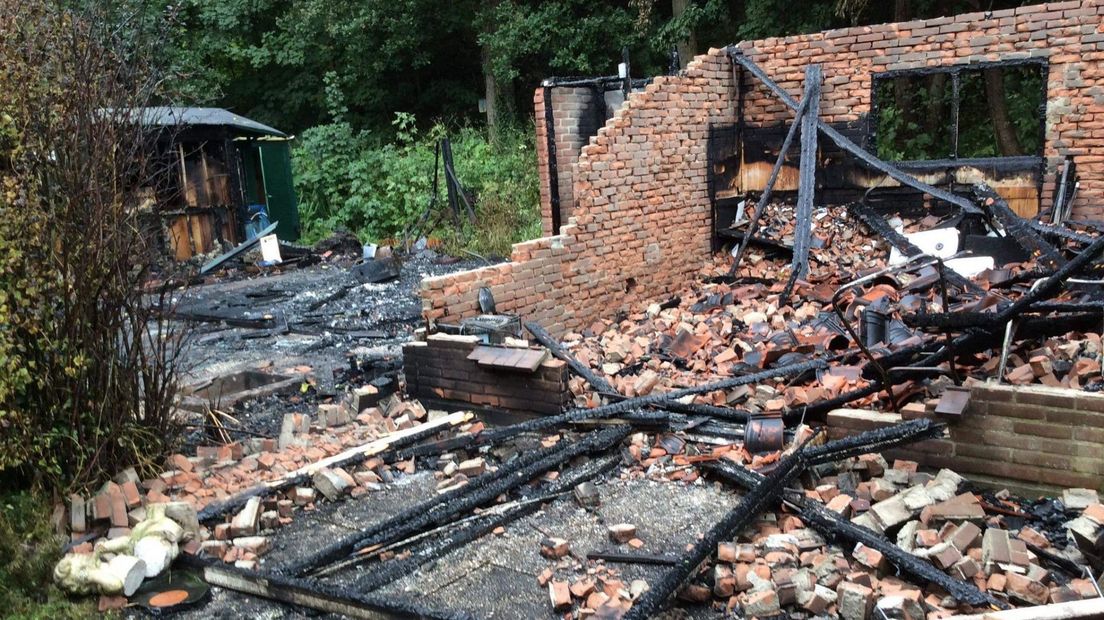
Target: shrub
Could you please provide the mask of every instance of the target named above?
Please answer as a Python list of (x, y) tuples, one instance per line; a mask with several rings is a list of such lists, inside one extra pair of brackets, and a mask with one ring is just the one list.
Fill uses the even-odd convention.
[[(474, 199), (477, 221), (474, 226), (464, 225), (456, 230), (446, 216), (434, 230), (454, 252), (464, 248), (479, 253), (508, 254), (509, 244), (539, 235), (539, 201), (535, 155), (530, 130), (503, 129), (498, 140), (492, 143), (476, 128), (463, 127), (451, 132), (441, 124), (419, 133), (410, 114), (395, 115), (396, 137), (384, 143), (366, 131), (356, 130), (343, 121), (315, 127), (302, 132), (293, 153), (296, 185), (305, 240), (312, 243), (338, 229), (350, 230), (366, 242), (398, 237), (418, 220), (429, 204), (432, 192), (436, 141), (449, 134), (457, 176)], [(437, 209), (441, 215), (448, 211), (443, 168), (439, 170)]]
[(50, 0), (0, 0), (0, 293), (0, 475), (19, 484), (58, 489), (91, 484), (130, 464), (147, 464), (160, 455), (175, 435), (171, 414), (179, 340), (151, 311), (155, 300), (142, 291), (153, 256), (138, 223), (137, 195), (151, 171), (146, 158), (152, 138), (131, 111), (152, 101), (162, 80), (151, 61), (156, 33), (142, 31), (124, 16), (78, 14)]

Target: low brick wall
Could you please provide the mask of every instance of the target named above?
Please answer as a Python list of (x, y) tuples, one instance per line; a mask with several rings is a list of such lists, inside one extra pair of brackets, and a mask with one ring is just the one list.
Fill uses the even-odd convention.
[[(1052, 489), (1082, 487), (1104, 491), (1104, 395), (1038, 386), (979, 385), (972, 388), (969, 407), (960, 418), (942, 418), (948, 425), (950, 438), (923, 442), (889, 453), (889, 457), (913, 460), (932, 468), (949, 468), (959, 473), (1024, 483), (1028, 486)], [(827, 421), (831, 437), (838, 437), (899, 422), (903, 419), (899, 415), (853, 410), (839, 410), (829, 414)]]
[(547, 360), (533, 373), (484, 367), (466, 357), (479, 345), (470, 338), (430, 335), (426, 341), (406, 343), (403, 348), (403, 362), (408, 394), (416, 398), (443, 402), (458, 406), (471, 405), (482, 408), (499, 409), (528, 414), (551, 415), (560, 413), (569, 401), (568, 368), (564, 362), (554, 359)]

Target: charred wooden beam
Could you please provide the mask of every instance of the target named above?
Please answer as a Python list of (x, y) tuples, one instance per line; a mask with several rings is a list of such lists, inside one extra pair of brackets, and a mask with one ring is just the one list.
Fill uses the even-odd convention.
[[(969, 213), (980, 213), (978, 207), (965, 198), (923, 182), (905, 173), (898, 168), (874, 156), (853, 142), (828, 124), (817, 119), (818, 130), (843, 149), (867, 165), (889, 176), (898, 182), (957, 206)], [(800, 106), (793, 97), (775, 82), (753, 61), (737, 48), (729, 46), (728, 51), (730, 58), (741, 66), (761, 82), (786, 105), (795, 110)]]
[(373, 591), (409, 574), (423, 564), (442, 558), (445, 554), (471, 543), (495, 529), (537, 511), (541, 506), (541, 499), (551, 500), (582, 483), (610, 470), (621, 461), (620, 454), (605, 455), (580, 467), (570, 470), (543, 488), (533, 497), (528, 497), (525, 502), (501, 512), (489, 514), (484, 517), (458, 527), (452, 532), (418, 545), (402, 558), (391, 560), (357, 578), (352, 586), (363, 592)]
[(1084, 244), (1090, 244), (1096, 237), (1075, 231), (1062, 226), (1047, 224), (1033, 220), (1025, 220), (1028, 226), (1040, 234), (1057, 239)]
[(563, 464), (573, 458), (589, 452), (607, 449), (622, 440), (631, 429), (627, 426), (617, 426), (588, 434), (582, 440), (564, 440), (552, 447), (531, 452), (499, 467), (497, 471), (478, 476), (463, 487), (428, 500), (365, 530), (342, 539), (311, 555), (284, 568), (287, 574), (301, 574), (320, 567), (324, 564), (372, 546), (388, 544), (447, 521), (458, 514), (469, 511), (492, 501), (501, 494), (514, 490), (539, 475)]
[(219, 560), (204, 560), (189, 554), (182, 554), (179, 561), (183, 564), (201, 570), (205, 581), (219, 587), (276, 601), (349, 617), (367, 620), (390, 620), (400, 618), (409, 618), (447, 620), (475, 620), (473, 615), (463, 612), (435, 609), (411, 600), (402, 601), (392, 597), (359, 593), (347, 588), (265, 572), (248, 571), (225, 564)]
[(817, 159), (817, 129), (822, 72), (820, 64), (813, 64), (806, 67), (805, 76), (805, 89), (802, 101), (809, 100), (809, 105), (801, 121), (801, 145), (799, 169), (799, 178), (794, 237), (794, 251), (789, 280), (781, 296), (782, 301), (787, 301), (797, 280), (805, 276), (808, 270), (808, 261), (813, 225), (812, 217), (813, 213)]
[(1000, 221), (1006, 232), (1012, 236), (1020, 246), (1033, 255), (1038, 257), (1039, 262), (1044, 268), (1056, 269), (1064, 265), (1066, 261), (1055, 247), (1041, 237), (1025, 220), (1014, 213), (1003, 198), (987, 185), (979, 183), (973, 189), (979, 203), (992, 212), (996, 219)]
[(730, 276), (734, 275), (737, 269), (749, 242), (755, 237), (761, 217), (769, 203), (786, 157), (803, 119), (811, 104), (809, 97), (804, 97), (796, 111), (794, 120), (785, 137), (766, 184), (756, 204), (755, 211), (746, 229), (735, 254), (729, 272)]
[(679, 560), (679, 556), (667, 554), (639, 553), (630, 553), (614, 551), (595, 551), (587, 553), (587, 559), (595, 561), (603, 561), (609, 563), (617, 563), (651, 565), (672, 566), (676, 564)]
[[(799, 509), (798, 516), (806, 523), (828, 538), (841, 538), (853, 543), (861, 543), (882, 553), (884, 557), (902, 572), (920, 580), (938, 585), (959, 601), (974, 606), (993, 605), (1002, 606), (1001, 602), (990, 595), (981, 591), (971, 583), (951, 577), (928, 562), (904, 550), (874, 531), (840, 518), (820, 504), (805, 498), (802, 493), (787, 494), (786, 501)], [(722, 478), (746, 488), (753, 488), (767, 479), (763, 475), (734, 464), (706, 463), (703, 468), (716, 474)]]
[(532, 321), (524, 322), (525, 327), (541, 345), (547, 348), (553, 356), (567, 363), (570, 369), (583, 378), (596, 390), (600, 392), (616, 392), (616, 390), (607, 380), (596, 373), (569, 353), (559, 341), (538, 324)]
[[(923, 254), (923, 252), (903, 235), (894, 230), (883, 217), (865, 204), (856, 202), (847, 206), (848, 213), (860, 221), (869, 229), (906, 256), (911, 257)], [(956, 287), (977, 293), (984, 293), (976, 284), (953, 271), (948, 271), (945, 278)]]
[[(602, 396), (620, 401), (628, 400), (628, 397), (621, 394), (603, 377), (596, 373), (569, 353), (556, 339), (538, 324), (534, 322), (526, 322), (525, 327), (541, 345), (549, 349), (552, 355), (568, 364), (569, 368), (589, 383)], [(679, 413), (691, 415), (700, 415), (741, 422), (746, 421), (748, 415), (746, 411), (696, 404), (686, 404), (673, 401), (662, 403), (663, 408)]]

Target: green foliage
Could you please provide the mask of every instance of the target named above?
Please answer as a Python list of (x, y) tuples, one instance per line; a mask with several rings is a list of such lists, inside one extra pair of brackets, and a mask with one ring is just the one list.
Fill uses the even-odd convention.
[[(301, 133), (293, 152), (296, 190), (299, 200), (305, 241), (312, 243), (338, 229), (350, 230), (365, 241), (396, 237), (413, 224), (427, 207), (432, 193), (435, 142), (450, 133), (457, 176), (474, 198), (480, 224), (474, 232), (472, 250), (505, 253), (509, 244), (532, 232), (535, 221), (539, 233), (539, 202), (534, 149), (530, 130), (505, 129), (493, 144), (481, 132), (468, 126), (449, 132), (442, 124), (420, 133), (412, 115), (399, 113), (393, 120), (395, 139), (383, 143), (367, 131), (353, 129), (349, 123), (339, 122), (312, 128)], [(443, 168), (439, 173), (438, 212), (447, 210)], [(496, 223), (484, 230), (484, 223)]]
[(175, 360), (178, 342), (150, 311), (150, 299), (143, 290), (151, 260), (139, 222), (136, 194), (147, 175), (148, 132), (127, 119), (103, 113), (148, 104), (163, 76), (150, 64), (155, 34), (114, 20), (114, 13), (68, 11), (50, 0), (0, 0), (0, 120), (0, 294), (0, 476), (19, 485), (59, 490), (91, 484), (123, 467), (158, 457), (171, 441), (175, 427), (170, 415), (175, 385)]
[(48, 504), (43, 498), (24, 492), (0, 495), (0, 558), (5, 558), (0, 564), (0, 606), (6, 619), (47, 620), (67, 618), (90, 618), (96, 615), (91, 603), (70, 601), (52, 582), (52, 568), (61, 556), (60, 549), (65, 540), (51, 531)]

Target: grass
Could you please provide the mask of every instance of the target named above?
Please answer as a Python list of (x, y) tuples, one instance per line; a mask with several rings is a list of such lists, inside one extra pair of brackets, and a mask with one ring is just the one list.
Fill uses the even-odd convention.
[(64, 539), (57, 536), (50, 526), (51, 503), (39, 496), (28, 492), (0, 493), (0, 617), (25, 620), (72, 619), (98, 617), (94, 597), (72, 600), (52, 583), (52, 568), (60, 557), (60, 547)]

